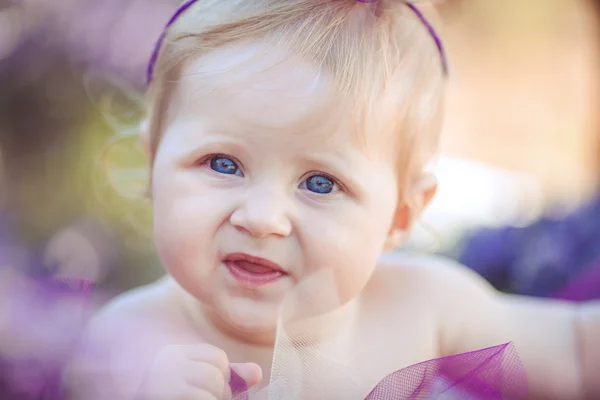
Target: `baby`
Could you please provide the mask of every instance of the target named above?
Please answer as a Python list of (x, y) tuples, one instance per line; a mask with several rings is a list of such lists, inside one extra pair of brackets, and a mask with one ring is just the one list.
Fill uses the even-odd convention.
[(424, 168), (436, 151), (448, 65), (441, 42), (419, 7), (403, 1), (309, 0), (197, 0), (184, 3), (170, 22), (149, 67), (148, 113), (140, 140), (150, 160), (156, 247), (168, 274), (163, 280), (118, 297), (94, 318), (68, 376), (69, 398), (89, 400), (191, 400), (232, 398), (237, 380), (260, 391), (276, 374), (279, 379), (294, 354), (350, 366), (345, 373), (333, 374), (325, 362), (314, 362), (299, 376), (287, 377), (299, 391), (271, 397), (308, 399), (363, 398), (388, 374), (418, 362), (513, 342), (524, 366), (532, 398), (580, 399), (600, 397), (600, 309), (597, 304), (578, 305), (506, 296), (493, 291), (485, 281), (463, 267), (445, 260), (392, 253), (436, 192), (436, 180)]

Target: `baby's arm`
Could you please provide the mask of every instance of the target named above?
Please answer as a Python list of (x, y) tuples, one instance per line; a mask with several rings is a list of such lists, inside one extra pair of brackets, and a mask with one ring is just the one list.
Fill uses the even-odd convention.
[[(249, 363), (230, 363), (224, 351), (185, 334), (174, 315), (173, 309), (165, 306), (164, 302), (157, 301), (158, 285), (155, 289), (143, 288), (125, 294), (107, 306), (93, 321), (88, 328), (77, 355), (70, 364), (67, 375), (67, 400), (134, 400), (224, 399), (231, 398), (233, 389), (244, 390), (262, 381), (262, 373), (259, 366)], [(229, 387), (232, 369), (236, 374), (237, 384)]]
[(439, 309), (438, 320), (440, 324), (440, 350), (443, 355), (456, 354), (510, 342), (514, 343), (527, 372), (530, 398), (552, 398), (569, 399), (600, 398), (600, 302), (579, 304), (507, 295), (496, 292), (481, 278), (466, 268), (445, 262), (441, 266), (432, 268), (436, 271), (429, 277), (437, 288), (432, 291)]
[(134, 398), (147, 370), (160, 350), (172, 341), (172, 331), (165, 331), (165, 327), (171, 327), (170, 321), (157, 317), (156, 312), (165, 308), (160, 301), (161, 286), (158, 283), (133, 290), (112, 300), (99, 311), (88, 325), (77, 352), (68, 365), (66, 376), (67, 400), (130, 400)]
[(142, 379), (145, 368), (151, 361), (148, 357), (149, 352), (143, 351), (144, 335), (140, 334), (137, 339), (129, 321), (122, 319), (119, 311), (112, 308), (101, 313), (92, 320), (74, 357), (70, 361), (65, 375), (66, 395), (67, 400), (131, 400)]

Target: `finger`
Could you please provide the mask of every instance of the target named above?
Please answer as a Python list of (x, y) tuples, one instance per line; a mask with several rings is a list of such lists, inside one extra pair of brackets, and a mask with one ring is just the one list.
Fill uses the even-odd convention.
[[(233, 394), (231, 388), (229, 384), (225, 384), (223, 390), (223, 392), (219, 398), (219, 400), (232, 400), (233, 398)], [(228, 382), (228, 380), (224, 380), (227, 382)]]
[(262, 379), (262, 369), (257, 364), (251, 363), (235, 363), (230, 365), (232, 370), (231, 372), (230, 385), (234, 394), (244, 391), (260, 383)]
[(226, 384), (227, 380), (226, 380), (222, 371), (213, 365), (205, 363), (190, 362), (184, 367), (185, 375), (184, 379), (187, 384), (199, 389), (206, 391), (218, 398), (221, 397), (227, 385)]
[(224, 374), (225, 382), (228, 382), (225, 386), (223, 396), (223, 400), (230, 400), (237, 394), (244, 393), (247, 391), (248, 387), (244, 380), (234, 371), (229, 367)]
[(185, 345), (179, 346), (178, 350), (189, 360), (199, 362), (207, 363), (215, 366), (223, 372), (229, 371), (229, 361), (226, 353), (221, 349), (208, 344), (195, 344), (193, 345)]

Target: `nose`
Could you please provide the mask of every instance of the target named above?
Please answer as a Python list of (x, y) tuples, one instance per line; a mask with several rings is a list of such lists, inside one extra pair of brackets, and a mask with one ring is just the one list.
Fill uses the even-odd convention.
[(238, 229), (246, 232), (252, 236), (258, 238), (262, 238), (273, 236), (286, 237), (291, 233), (292, 225), (289, 214), (289, 201), (284, 195), (278, 195), (275, 191), (264, 188), (256, 187), (248, 193), (244, 201), (232, 214), (230, 218), (230, 223)]

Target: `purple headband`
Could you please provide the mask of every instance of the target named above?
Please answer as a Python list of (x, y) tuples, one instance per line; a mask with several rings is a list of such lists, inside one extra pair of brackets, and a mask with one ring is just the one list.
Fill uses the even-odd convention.
[[(153, 78), (155, 66), (159, 56), (160, 50), (169, 29), (185, 11), (191, 7), (197, 0), (187, 0), (175, 12), (166, 25), (155, 46), (150, 59), (147, 70), (147, 83), (150, 84)], [(438, 34), (419, 9), (413, 4), (409, 2), (404, 3), (411, 9), (427, 29), (429, 33), (434, 40), (440, 54), (444, 74), (448, 75), (448, 63), (445, 50), (442, 42)], [(356, 0), (357, 2), (366, 3), (375, 3), (379, 0)]]

